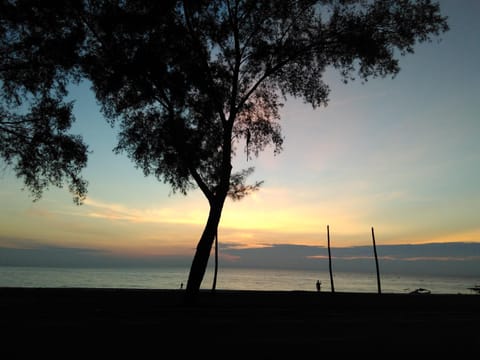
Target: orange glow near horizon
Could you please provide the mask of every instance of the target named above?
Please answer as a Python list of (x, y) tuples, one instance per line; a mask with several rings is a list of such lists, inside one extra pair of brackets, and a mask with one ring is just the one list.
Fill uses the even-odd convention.
[[(202, 197), (194, 196), (159, 207), (133, 208), (127, 205), (88, 198), (82, 207), (63, 206), (52, 211), (49, 202), (30, 204), (24, 212), (30, 226), (20, 226), (17, 217), (3, 219), (2, 227), (4, 235), (0, 245), (9, 247), (22, 246), (22, 239), (35, 239), (23, 246), (57, 246), (95, 249), (109, 253), (134, 257), (153, 256), (192, 256), (202, 232), (208, 213), (208, 207)], [(237, 249), (268, 247), (277, 244), (316, 246), (326, 247), (326, 225), (330, 223), (331, 247), (363, 246), (371, 244), (370, 225), (367, 218), (360, 215), (369, 213), (368, 206), (360, 200), (344, 201), (339, 200), (334, 203), (323, 202), (320, 207), (301, 196), (295, 200), (287, 189), (266, 188), (239, 202), (226, 202), (219, 229), (219, 239), (222, 244)], [(433, 232), (429, 229), (420, 231), (385, 223), (375, 226), (377, 244), (381, 245), (437, 243), (442, 242), (478, 242), (480, 238), (480, 229), (439, 231)]]
[[(449, 242), (480, 242), (480, 228), (436, 227), (430, 223), (419, 226), (406, 215), (399, 214), (400, 218), (395, 223), (373, 207), (384, 203), (411, 201), (407, 193), (380, 194), (374, 198), (362, 195), (357, 196), (329, 191), (324, 193), (305, 187), (300, 190), (273, 186), (264, 188), (239, 202), (226, 201), (219, 228), (219, 239), (221, 244), (238, 249), (257, 248), (283, 244), (327, 247), (326, 226), (330, 224), (331, 247), (344, 247), (371, 245), (371, 226), (375, 227), (377, 245), (414, 244)], [(193, 256), (208, 216), (208, 204), (198, 190), (187, 197), (177, 197), (158, 202), (153, 201), (147, 205), (138, 204), (134, 206), (128, 202), (111, 202), (100, 197), (90, 196), (81, 207), (77, 207), (55, 197), (32, 203), (26, 199), (15, 206), (5, 205), (12, 210), (0, 219), (2, 231), (0, 246), (56, 246), (92, 249), (118, 255), (136, 257), (161, 256)], [(13, 202), (20, 196), (13, 191), (9, 195)]]

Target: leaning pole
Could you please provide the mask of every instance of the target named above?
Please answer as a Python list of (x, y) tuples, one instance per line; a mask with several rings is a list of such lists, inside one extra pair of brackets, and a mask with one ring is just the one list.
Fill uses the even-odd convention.
[(332, 267), (331, 257), (330, 240), (329, 229), (329, 225), (327, 225), (327, 244), (328, 248), (329, 264), (329, 268), (331, 287), (331, 292), (335, 293), (333, 276)]
[(214, 271), (214, 275), (212, 287), (212, 292), (214, 292), (216, 291), (216, 287), (218, 270), (218, 229), (215, 234), (215, 258)]
[(378, 294), (381, 294), (381, 286), (379, 269), (378, 258), (376, 248), (375, 237), (374, 232), (374, 228), (372, 227), (371, 229), (373, 245), (375, 260), (376, 268), (377, 280), (377, 284)]

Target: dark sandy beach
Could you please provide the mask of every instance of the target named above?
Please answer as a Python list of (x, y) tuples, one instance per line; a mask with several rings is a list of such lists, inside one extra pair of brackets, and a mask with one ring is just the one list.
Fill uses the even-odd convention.
[(327, 353), (346, 354), (364, 354), (388, 358), (396, 354), (409, 354), (414, 357), (418, 354), (475, 354), (480, 348), (480, 295), (434, 295), (339, 293), (248, 291), (202, 291), (196, 305), (185, 305), (183, 290), (80, 289), (76, 288), (0, 288), (0, 312), (2, 328), (3, 353), (21, 357), (31, 352), (65, 358), (80, 357), (97, 358), (101, 353), (111, 358), (121, 355), (133, 355), (137, 358), (185, 358), (192, 352), (215, 358), (283, 358), (297, 355), (301, 358)]

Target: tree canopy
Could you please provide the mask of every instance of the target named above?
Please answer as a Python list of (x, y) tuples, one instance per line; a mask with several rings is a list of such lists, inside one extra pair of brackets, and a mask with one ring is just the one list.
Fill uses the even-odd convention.
[(39, 199), (43, 191), (51, 185), (62, 187), (67, 183), (76, 203), (80, 203), (85, 197), (87, 190), (87, 182), (81, 176), (81, 170), (87, 165), (88, 149), (81, 137), (67, 133), (74, 120), (72, 112), (72, 103), (62, 101), (67, 94), (66, 86), (70, 80), (77, 77), (72, 70), (78, 54), (79, 36), (81, 29), (71, 26), (68, 18), (62, 16), (63, 11), (59, 4), (53, 8), (51, 3), (47, 9), (41, 10), (41, 2), (20, 2), (1, 1), (0, 6), (0, 114), (0, 156), (8, 166), (12, 166), (18, 178), (22, 178), (26, 187), (30, 190), (35, 199)]
[[(322, 78), (327, 68), (337, 69), (345, 81), (397, 74), (400, 70), (399, 57), (413, 52), (416, 44), (430, 40), (448, 29), (446, 18), (441, 15), (439, 5), (431, 0), (277, 0), (266, 1), (246, 0), (177, 0), (157, 1), (69, 0), (62, 3), (33, 0), (4, 1), (1, 11), (2, 84), (6, 103), (18, 105), (27, 100), (32, 106), (18, 121), (34, 126), (48, 118), (47, 128), (56, 130), (70, 141), (59, 168), (72, 175), (84, 164), (80, 155), (85, 149), (80, 139), (63, 133), (73, 120), (71, 104), (63, 103), (66, 82), (88, 79), (107, 119), (120, 124), (119, 142), (116, 151), (125, 152), (146, 175), (153, 175), (183, 194), (198, 186), (210, 203), (210, 213), (192, 264), (187, 290), (192, 293), (199, 290), (226, 197), (239, 199), (259, 187), (262, 183), (246, 184), (253, 167), (232, 172), (231, 160), (238, 150), (245, 150), (249, 159), (270, 146), (277, 154), (283, 148), (279, 109), (288, 96), (300, 98), (314, 108), (328, 104), (329, 87)], [(8, 118), (2, 110), (2, 149), (9, 143), (3, 123)], [(50, 116), (35, 116), (41, 107), (49, 110)], [(73, 185), (84, 184), (74, 180)]]

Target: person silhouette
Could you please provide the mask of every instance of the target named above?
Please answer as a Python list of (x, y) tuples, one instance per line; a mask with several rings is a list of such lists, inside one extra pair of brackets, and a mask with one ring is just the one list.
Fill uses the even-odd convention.
[(316, 288), (319, 293), (321, 289), (321, 283), (318, 279), (316, 283)]

